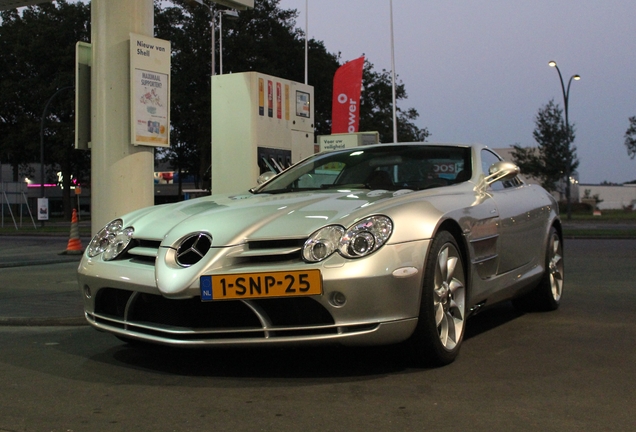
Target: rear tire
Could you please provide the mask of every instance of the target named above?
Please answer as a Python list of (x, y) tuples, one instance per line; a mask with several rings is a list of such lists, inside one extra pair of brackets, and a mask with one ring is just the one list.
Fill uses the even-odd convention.
[(518, 309), (524, 311), (552, 311), (558, 309), (563, 292), (564, 276), (563, 243), (556, 229), (551, 227), (547, 243), (547, 248), (545, 260), (545, 272), (539, 284), (530, 292), (523, 296), (513, 299), (513, 305)]
[(418, 365), (435, 367), (446, 365), (454, 361), (458, 354), (464, 336), (466, 299), (467, 292), (465, 272), (461, 253), (454, 237), (448, 231), (441, 231), (436, 235), (431, 244), (424, 271), (424, 275), (419, 316), (417, 326), (409, 341), (411, 345)]

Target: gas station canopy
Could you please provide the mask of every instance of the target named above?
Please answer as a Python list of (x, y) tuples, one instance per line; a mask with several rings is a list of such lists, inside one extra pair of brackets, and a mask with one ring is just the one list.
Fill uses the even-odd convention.
[(52, 0), (0, 0), (0, 10), (6, 10), (20, 7), (25, 6), (33, 5), (41, 3), (49, 2)]
[[(51, 0), (0, 0), (0, 10), (4, 10), (43, 3), (53, 1)], [(234, 9), (241, 10), (254, 7), (254, 0), (215, 0), (214, 3)]]
[(225, 6), (229, 8), (239, 10), (243, 10), (254, 7), (254, 0), (214, 0), (213, 2), (220, 5)]

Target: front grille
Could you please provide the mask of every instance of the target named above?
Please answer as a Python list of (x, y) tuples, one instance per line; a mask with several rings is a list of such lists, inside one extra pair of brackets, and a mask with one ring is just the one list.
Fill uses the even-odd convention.
[(246, 250), (234, 256), (244, 258), (253, 263), (268, 263), (290, 261), (297, 261), (301, 260), (301, 256), (302, 248), (306, 239), (300, 239), (264, 240), (257, 240), (249, 241)]
[[(266, 240), (259, 240), (249, 241), (244, 249), (239, 252), (231, 252), (228, 257), (234, 259), (239, 259), (243, 263), (270, 263), (292, 261), (301, 261), (302, 248), (307, 238), (300, 239)], [(183, 239), (177, 249), (177, 263), (183, 267), (188, 267), (197, 263), (211, 250), (211, 237), (204, 233), (195, 233)], [(125, 252), (117, 259), (127, 259), (142, 264), (154, 264), (162, 241), (135, 238)]]
[(117, 329), (132, 331), (150, 336), (173, 340), (191, 341), (196, 339), (215, 340), (313, 336), (341, 334), (350, 330), (337, 327), (332, 316), (319, 302), (307, 297), (283, 299), (262, 299), (247, 301), (233, 301), (201, 302), (200, 297), (185, 299), (169, 299), (159, 295), (137, 293), (113, 288), (105, 288), (98, 292), (95, 301), (95, 312), (88, 315), (96, 324)]
[(279, 249), (294, 248), (301, 248), (306, 240), (307, 239), (303, 238), (301, 239), (286, 239), (264, 240), (253, 240), (248, 243), (250, 250)]
[(131, 242), (126, 251), (119, 257), (116, 259), (128, 259), (143, 264), (154, 264), (156, 259), (161, 242), (156, 240), (139, 239), (135, 238)]

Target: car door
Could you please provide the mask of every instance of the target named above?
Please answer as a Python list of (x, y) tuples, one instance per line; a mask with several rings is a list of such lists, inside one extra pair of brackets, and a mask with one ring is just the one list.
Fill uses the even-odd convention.
[[(540, 201), (541, 196), (535, 186), (527, 185), (516, 178), (512, 180), (495, 182), (489, 186), (486, 193), (490, 195), (496, 204), (499, 216), (499, 232), (498, 247), (499, 263), (498, 274), (510, 272), (527, 265), (533, 265), (543, 248), (545, 233), (545, 227), (548, 209)], [(490, 166), (501, 159), (494, 153), (485, 148), (482, 152), (482, 169), (487, 176)]]

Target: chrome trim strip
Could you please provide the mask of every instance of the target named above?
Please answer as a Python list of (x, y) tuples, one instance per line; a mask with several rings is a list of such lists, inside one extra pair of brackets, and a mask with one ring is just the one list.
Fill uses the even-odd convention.
[(470, 239), (469, 241), (470, 243), (474, 243), (478, 242), (492, 239), (500, 237), (499, 236), (499, 234), (495, 234), (487, 236), (486, 236), (475, 239)]
[(495, 254), (487, 256), (480, 258), (476, 258), (471, 261), (472, 264), (478, 264), (495, 259), (498, 257), (498, 254)]
[(300, 251), (302, 247), (291, 247), (289, 248), (282, 248), (260, 249), (248, 250), (231, 253), (226, 256), (230, 257), (244, 257), (265, 256), (288, 255), (296, 253)]
[[(85, 315), (90, 322), (98, 326), (112, 331), (125, 329), (132, 332), (134, 328), (148, 330), (157, 333), (163, 333), (171, 335), (223, 335), (260, 332), (262, 333), (271, 332), (317, 331), (332, 331), (339, 334), (348, 334), (347, 328), (378, 326), (379, 322), (365, 322), (342, 325), (335, 324), (329, 325), (303, 326), (269, 326), (266, 328), (255, 327), (238, 329), (205, 329), (177, 328), (157, 325), (152, 326), (138, 322), (126, 321), (92, 312), (86, 312)], [(113, 323), (112, 327), (106, 323)], [(104, 323), (97, 322), (98, 320), (106, 322)]]

